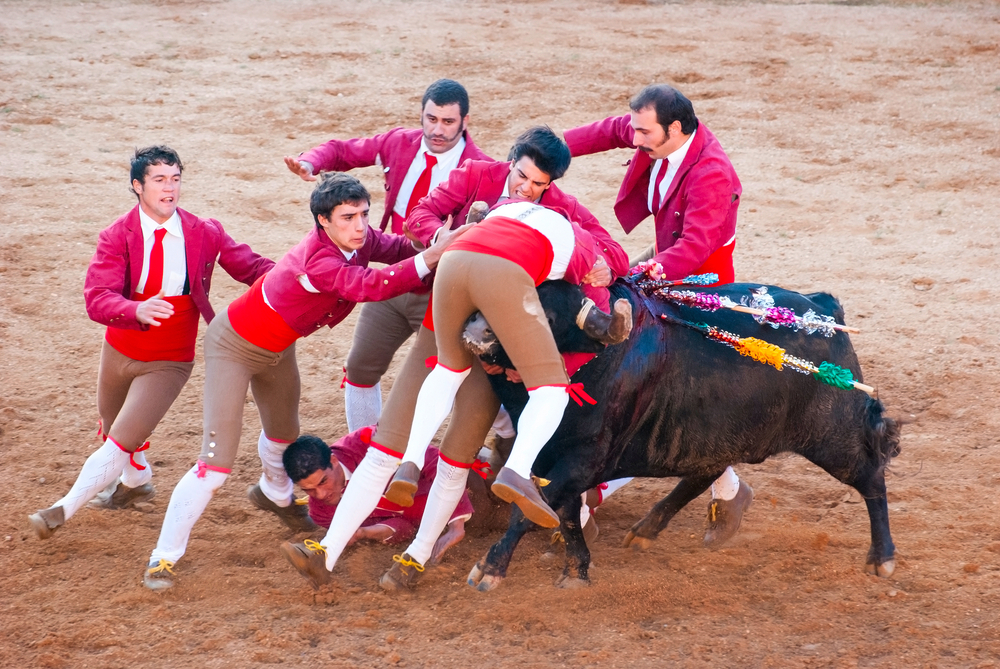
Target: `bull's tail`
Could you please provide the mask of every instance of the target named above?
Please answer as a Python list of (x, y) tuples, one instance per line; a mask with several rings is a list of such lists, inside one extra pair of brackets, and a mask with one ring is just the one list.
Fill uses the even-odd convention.
[(884, 469), (892, 458), (900, 454), (900, 427), (897, 421), (884, 415), (884, 408), (881, 402), (876, 399), (868, 398), (865, 404), (865, 437), (866, 447), (872, 460), (876, 463), (879, 470)]

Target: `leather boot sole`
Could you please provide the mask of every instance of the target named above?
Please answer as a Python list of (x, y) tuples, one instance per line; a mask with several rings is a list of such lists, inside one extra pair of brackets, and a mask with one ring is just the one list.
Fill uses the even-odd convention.
[[(553, 529), (559, 526), (561, 520), (544, 501), (537, 490), (527, 491), (522, 490), (519, 486), (534, 486), (534, 483), (521, 477), (505, 467), (498, 475), (497, 479), (491, 487), (492, 492), (505, 502), (516, 504), (527, 518), (541, 527)], [(531, 497), (538, 497), (537, 501)]]
[(402, 507), (411, 507), (414, 502), (414, 497), (417, 490), (421, 471), (413, 462), (403, 462), (397, 470), (384, 495), (387, 500)]

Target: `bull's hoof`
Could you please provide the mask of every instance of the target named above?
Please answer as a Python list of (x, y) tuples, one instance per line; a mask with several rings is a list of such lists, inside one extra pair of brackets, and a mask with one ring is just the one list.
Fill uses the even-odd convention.
[(561, 575), (557, 580), (555, 584), (556, 587), (562, 589), (580, 589), (589, 587), (591, 584), (589, 580), (576, 577), (570, 577), (566, 575)]
[(637, 535), (634, 531), (630, 530), (626, 535), (623, 544), (623, 548), (631, 547), (636, 550), (641, 551), (646, 551), (652, 546), (653, 540), (648, 538)]
[(891, 577), (895, 570), (895, 559), (878, 564), (871, 562), (867, 563), (865, 569), (866, 573), (880, 577), (885, 578)]
[(481, 592), (486, 592), (491, 591), (498, 587), (504, 578), (498, 575), (491, 575), (486, 573), (484, 561), (480, 560), (472, 568), (467, 578), (467, 584)]

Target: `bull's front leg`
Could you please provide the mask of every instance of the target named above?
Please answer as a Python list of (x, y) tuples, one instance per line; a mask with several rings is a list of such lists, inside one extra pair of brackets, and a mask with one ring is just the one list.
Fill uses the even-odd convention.
[(526, 518), (516, 505), (511, 505), (511, 516), (507, 531), (472, 568), (467, 579), (467, 584), (482, 592), (490, 591), (498, 587), (506, 575), (513, 553), (521, 538), (536, 525)]
[(871, 531), (871, 545), (866, 561), (866, 572), (882, 577), (889, 577), (894, 573), (895, 567), (894, 553), (895, 549), (890, 533), (886, 490), (883, 472), (879, 472), (876, 479), (867, 486), (856, 487), (865, 499), (870, 521)]
[(651, 508), (644, 518), (635, 524), (627, 534), (623, 542), (623, 547), (632, 546), (641, 550), (647, 550), (659, 534), (676, 514), (681, 509), (708, 489), (717, 476), (711, 475), (703, 477), (684, 477), (670, 493)]

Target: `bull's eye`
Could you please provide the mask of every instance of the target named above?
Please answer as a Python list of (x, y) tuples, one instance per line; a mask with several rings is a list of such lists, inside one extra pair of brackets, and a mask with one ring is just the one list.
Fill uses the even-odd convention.
[(491, 336), (493, 335), (493, 331), (489, 328), (486, 328), (484, 332), (485, 335), (487, 336)]

